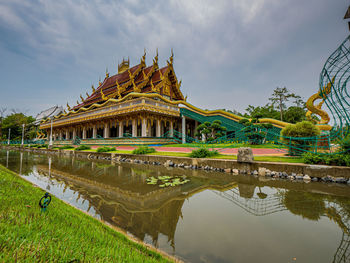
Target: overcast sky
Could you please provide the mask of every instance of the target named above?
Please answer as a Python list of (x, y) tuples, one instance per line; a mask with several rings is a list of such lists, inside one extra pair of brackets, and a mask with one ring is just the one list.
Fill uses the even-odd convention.
[(146, 63), (150, 65), (158, 47), (159, 53), (159, 67), (165, 66), (173, 47), (174, 53), (174, 66), (178, 79), (182, 79), (182, 91), (190, 103), (203, 108), (214, 109), (221, 108), (242, 111), (250, 104), (256, 106), (266, 104), (274, 88), (284, 86), (306, 99), (317, 91), (320, 71), (329, 55), (338, 47), (348, 34), (347, 22), (342, 20), (350, 1), (342, 0), (177, 0), (164, 1), (128, 0), (123, 1), (15, 0), (0, 0), (0, 107), (14, 108), (34, 115), (43, 110), (56, 104), (65, 106), (67, 101), (73, 107), (80, 94), (91, 93), (91, 84), (97, 86), (99, 78), (104, 79), (106, 67), (112, 75), (117, 72), (117, 63), (124, 57), (130, 57), (131, 65), (138, 64), (145, 48), (147, 52)]

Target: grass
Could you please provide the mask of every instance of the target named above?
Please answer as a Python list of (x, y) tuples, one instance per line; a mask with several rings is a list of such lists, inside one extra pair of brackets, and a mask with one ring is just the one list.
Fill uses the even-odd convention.
[(99, 262), (170, 262), (159, 254), (150, 250), (144, 246), (129, 240), (126, 236), (116, 231), (90, 216), (54, 197), (46, 212), (41, 212), (39, 208), (38, 203), (44, 192), (0, 165), (0, 262)]

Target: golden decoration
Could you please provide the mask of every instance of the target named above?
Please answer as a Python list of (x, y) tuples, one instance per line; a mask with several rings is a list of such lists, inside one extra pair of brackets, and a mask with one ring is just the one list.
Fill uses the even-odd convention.
[(93, 94), (95, 91), (94, 85), (92, 85), (91, 87), (92, 89)]

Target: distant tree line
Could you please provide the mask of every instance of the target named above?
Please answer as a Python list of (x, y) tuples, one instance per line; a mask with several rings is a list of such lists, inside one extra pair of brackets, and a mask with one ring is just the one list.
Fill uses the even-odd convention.
[[(252, 119), (270, 118), (283, 121), (294, 124), (302, 121), (306, 120), (306, 115), (307, 110), (305, 101), (298, 95), (289, 91), (286, 87), (281, 88), (277, 87), (273, 92), (268, 100), (270, 101), (263, 106), (256, 106), (250, 105), (245, 109), (246, 113), (241, 113), (237, 111), (226, 110), (224, 111), (230, 112), (239, 116)], [(315, 116), (312, 116), (316, 122), (319, 119)]]
[(23, 113), (13, 109), (9, 113), (6, 108), (0, 108), (0, 140), (3, 141), (8, 139), (9, 129), (11, 129), (10, 134), (11, 140), (22, 140), (22, 135), (23, 123), (24, 125), (24, 140), (30, 139), (34, 139), (36, 137), (38, 129), (37, 125), (32, 124), (36, 120), (32, 116), (28, 116)]

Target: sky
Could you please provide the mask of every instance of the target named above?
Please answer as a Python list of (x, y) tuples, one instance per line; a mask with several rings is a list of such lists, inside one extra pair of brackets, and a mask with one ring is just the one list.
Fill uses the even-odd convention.
[(319, 75), (326, 60), (349, 34), (347, 23), (343, 18), (350, 2), (346, 0), (172, 0), (165, 1), (131, 0), (108, 1), (96, 0), (27, 0), (0, 0), (0, 106), (34, 115), (54, 105), (75, 105), (80, 95), (91, 94), (91, 84), (97, 86), (99, 78), (104, 79), (107, 68), (111, 75), (117, 73), (118, 62), (129, 56), (131, 65), (138, 64), (146, 48), (146, 64), (151, 64), (158, 48), (159, 55), (159, 67), (166, 66), (166, 61), (174, 50), (174, 66), (177, 77), (182, 80), (182, 92), (193, 105), (206, 109), (226, 109), (244, 112), (248, 105), (260, 106), (265, 105), (276, 87), (284, 87), (306, 99), (318, 91)]

